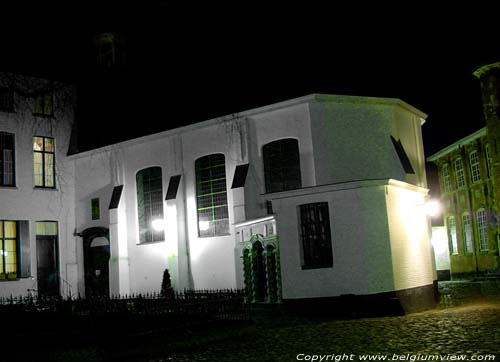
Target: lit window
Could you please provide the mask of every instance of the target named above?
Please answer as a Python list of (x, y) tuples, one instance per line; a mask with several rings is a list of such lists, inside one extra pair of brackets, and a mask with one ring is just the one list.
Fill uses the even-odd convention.
[(489, 145), (486, 145), (485, 148), (486, 163), (487, 171), (488, 178), (491, 177), (491, 161)]
[(264, 171), (266, 192), (270, 193), (296, 189), (301, 188), (301, 180), (300, 159), (298, 139), (282, 139), (267, 144), (263, 146)]
[(18, 261), (17, 252), (18, 254), (17, 222), (13, 221), (0, 221), (0, 279), (16, 279), (18, 276)]
[(466, 213), (462, 215), (462, 226), (463, 240), (465, 244), (465, 251), (468, 253), (472, 253), (474, 249), (473, 248), (473, 242), (472, 227), (470, 215)]
[(448, 238), (450, 243), (451, 249), (451, 253), (455, 255), (458, 254), (458, 246), (456, 228), (455, 218), (453, 216), (449, 216), (451, 217), (448, 217)]
[(477, 153), (477, 151), (472, 151), (469, 156), (470, 162), (472, 181), (472, 182), (476, 182), (480, 181), (480, 170), (478, 158)]
[(195, 163), (197, 207), (199, 237), (205, 237), (216, 236), (229, 234), (229, 221), (227, 199), (227, 194), (225, 164), (225, 158), (223, 154), (212, 154), (198, 159)]
[(462, 161), (460, 158), (456, 158), (454, 162), (455, 169), (457, 182), (457, 188), (461, 188), (465, 186), (464, 170), (463, 169)]
[(0, 132), (0, 186), (15, 186), (14, 169), (14, 135), (12, 134)]
[(139, 227), (139, 237), (140, 243), (160, 241), (164, 241), (164, 231), (153, 227), (153, 222), (158, 222), (155, 220), (163, 220), (162, 173), (161, 167), (151, 167), (139, 171), (136, 176), (138, 217)]
[(303, 257), (302, 266), (305, 269), (314, 268), (331, 267), (333, 263), (332, 247), (329, 216), (328, 203), (326, 202), (299, 205), (300, 223), (300, 237), (302, 244)]
[(46, 116), (52, 116), (53, 114), (53, 97), (52, 93), (45, 93), (43, 94), (37, 95), (34, 100), (35, 104), (34, 105), (34, 110), (33, 114), (37, 115)]
[(448, 164), (444, 164), (442, 170), (442, 174), (444, 186), (444, 191), (447, 192), (451, 191), (451, 178), (450, 176)]
[(95, 198), (91, 200), (91, 212), (92, 220), (99, 220), (100, 218), (100, 209), (99, 198)]
[(487, 225), (487, 212), (484, 210), (479, 210), (476, 215), (477, 224), (480, 248), (482, 250), (488, 250), (488, 246)]
[(34, 155), (34, 179), (35, 187), (55, 188), (55, 154), (54, 139), (49, 137), (41, 137), (35, 136), (33, 145)]

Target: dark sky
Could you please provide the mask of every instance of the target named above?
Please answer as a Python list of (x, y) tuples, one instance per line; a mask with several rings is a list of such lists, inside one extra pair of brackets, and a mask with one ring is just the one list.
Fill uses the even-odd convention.
[[(488, 30), (496, 24), (485, 18), (488, 14), (472, 15), (464, 12), (459, 16), (450, 11), (434, 14), (423, 11), (412, 13), (409, 8), (402, 11), (403, 16), (388, 14), (383, 17), (365, 11), (368, 21), (353, 15), (326, 11), (313, 19), (308, 11), (297, 10), (292, 18), (280, 13), (211, 18), (174, 22), (176, 13), (160, 14), (158, 9), (152, 9), (145, 18), (144, 12), (117, 25), (90, 22), (76, 26), (68, 25), (68, 18), (61, 27), (24, 29), (0, 35), (3, 46), (0, 62), (0, 70), (18, 72), (70, 81), (77, 84), (82, 111), (79, 116), (80, 148), (84, 149), (268, 104), (312, 93), (323, 93), (400, 98), (429, 115), (423, 130), (426, 157), (483, 126), (479, 84), (471, 73), (480, 65), (500, 60), (500, 44), (498, 32)], [(126, 41), (127, 66), (117, 71), (104, 73), (96, 67), (93, 40), (94, 34), (101, 31), (120, 31)]]

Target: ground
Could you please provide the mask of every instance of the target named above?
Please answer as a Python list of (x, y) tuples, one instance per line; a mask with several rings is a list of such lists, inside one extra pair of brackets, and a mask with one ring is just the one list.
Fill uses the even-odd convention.
[[(412, 361), (430, 360), (429, 355), (436, 360), (491, 360), (500, 358), (500, 301), (489, 301), (465, 306), (434, 310), (397, 317), (371, 318), (336, 320), (294, 320), (272, 325), (266, 324), (219, 328), (215, 330), (192, 332), (180, 338), (155, 337), (147, 342), (132, 346), (122, 345), (122, 353), (109, 353), (107, 358), (122, 361), (160, 362), (215, 361), (307, 361), (321, 361), (358, 360), (368, 355), (376, 355), (387, 360)], [(98, 361), (103, 360), (102, 354), (88, 349), (86, 356), (70, 355), (53, 356), (50, 360), (65, 361)], [(131, 349), (131, 353), (125, 352), (127, 348)], [(187, 343), (181, 342), (187, 338)]]

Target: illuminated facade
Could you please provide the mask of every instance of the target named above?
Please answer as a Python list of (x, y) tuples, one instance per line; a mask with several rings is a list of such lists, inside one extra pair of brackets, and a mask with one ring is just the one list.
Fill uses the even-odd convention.
[(492, 63), (478, 68), (473, 74), (480, 80), (484, 117), (486, 121), (485, 127), (445, 148), (427, 159), (438, 165), (441, 195), (445, 209), (444, 218), (448, 236), (452, 278), (486, 275), (499, 275), (499, 253), (498, 206), (500, 202), (500, 188), (496, 186), (500, 178), (500, 151), (498, 146), (500, 138), (500, 63)]
[(468, 277), (473, 275), (497, 273), (498, 267), (497, 214), (494, 198), (494, 181), (492, 171), (491, 146), (488, 140), (486, 127), (460, 140), (431, 156), (427, 159), (438, 166), (441, 197), (443, 208), (443, 217), (447, 232), (450, 258), (451, 274), (453, 278)]
[[(405, 311), (433, 305), (436, 276), (430, 243), (430, 226), (424, 207), (427, 195), (421, 128), (426, 115), (398, 99), (339, 96), (314, 94), (68, 156), (67, 160), (74, 171), (74, 235), (68, 244), (76, 246), (76, 272), (66, 279), (79, 294), (124, 294), (159, 290), (164, 270), (168, 267), (175, 289), (248, 288), (254, 301), (293, 303), (314, 298), (326, 298), (350, 295), (399, 299)], [(67, 268), (65, 259), (60, 258), (60, 270)]]

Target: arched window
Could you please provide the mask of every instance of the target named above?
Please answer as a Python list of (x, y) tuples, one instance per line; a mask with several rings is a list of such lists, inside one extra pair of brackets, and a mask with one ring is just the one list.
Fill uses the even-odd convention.
[(199, 237), (209, 237), (229, 234), (229, 222), (227, 200), (227, 194), (225, 164), (225, 159), (223, 154), (212, 154), (200, 158), (195, 161), (197, 208)]
[(263, 151), (264, 171), (266, 192), (270, 193), (301, 188), (301, 179), (300, 162), (298, 140), (288, 138), (274, 141), (263, 146)]
[[(151, 167), (139, 171), (136, 176), (138, 217), (139, 227), (139, 239), (141, 243), (160, 241), (164, 241), (164, 232), (162, 228), (163, 220), (162, 173), (161, 167)], [(155, 222), (155, 227), (152, 226)]]

